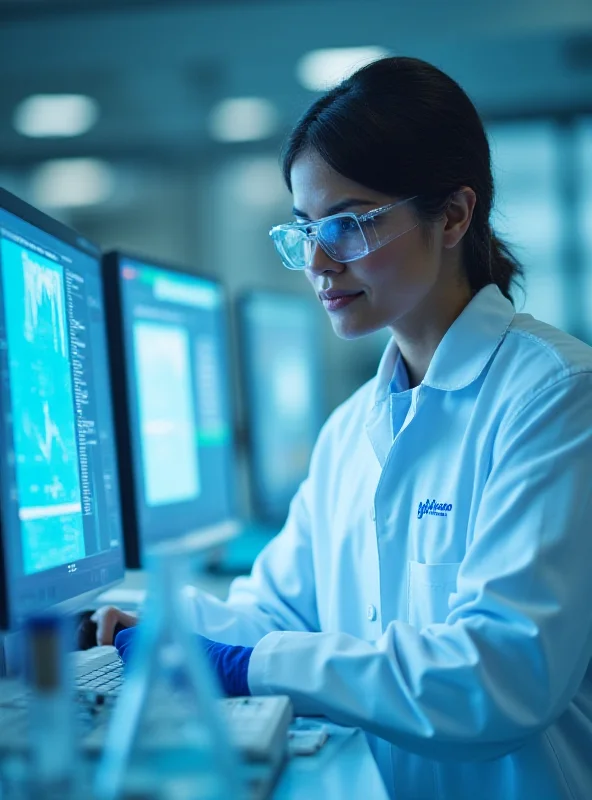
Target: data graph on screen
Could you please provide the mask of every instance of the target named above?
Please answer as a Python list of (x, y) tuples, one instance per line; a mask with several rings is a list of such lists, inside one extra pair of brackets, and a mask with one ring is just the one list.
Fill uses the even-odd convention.
[(33, 254), (14, 241), (3, 239), (1, 253), (11, 398), (14, 418), (13, 430), (24, 573), (31, 574), (84, 557), (85, 553), (71, 365), (67, 341), (67, 314), (63, 267), (38, 254)]
[[(63, 459), (68, 457), (68, 452), (60, 433), (58, 425), (52, 418), (48, 400), (43, 400), (41, 404), (42, 408), (43, 423), (40, 428), (32, 418), (29, 410), (24, 410), (22, 417), (23, 429), (25, 434), (31, 443), (37, 443), (42, 457), (49, 465), (54, 457)], [(54, 448), (60, 452), (55, 453)]]
[(25, 295), (24, 324), (24, 333), (26, 340), (33, 344), (38, 329), (42, 336), (47, 329), (52, 331), (53, 351), (67, 357), (66, 342), (65, 317), (62, 277), (55, 265), (45, 266), (30, 257), (26, 251), (22, 251), (22, 259)]

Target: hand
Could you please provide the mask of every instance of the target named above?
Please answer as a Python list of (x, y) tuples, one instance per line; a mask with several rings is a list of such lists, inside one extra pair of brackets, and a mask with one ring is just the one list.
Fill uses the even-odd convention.
[(97, 609), (91, 617), (91, 620), (97, 624), (97, 628), (96, 635), (97, 645), (110, 645), (114, 644), (114, 634), (115, 630), (118, 625), (124, 628), (129, 628), (137, 625), (138, 621), (137, 615), (126, 613), (115, 607), (111, 606), (108, 606)]

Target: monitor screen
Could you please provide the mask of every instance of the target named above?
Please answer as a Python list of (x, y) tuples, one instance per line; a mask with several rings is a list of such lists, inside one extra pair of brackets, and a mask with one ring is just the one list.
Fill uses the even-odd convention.
[(2, 558), (0, 622), (3, 628), (17, 628), (26, 615), (54, 604), (83, 599), (123, 577), (123, 554), (120, 507), (99, 250), (91, 243), (7, 193), (0, 190), (0, 429), (3, 441), (0, 450), (0, 483)]
[(165, 540), (191, 537), (192, 533), (224, 522), (233, 516), (234, 498), (232, 417), (228, 371), (229, 367), (226, 304), (220, 283), (166, 266), (153, 264), (117, 252), (104, 257), (104, 273), (109, 305), (113, 376), (117, 396), (116, 411), (120, 448), (120, 470), (130, 484), (123, 492), (127, 566), (140, 566), (144, 549)]
[(281, 524), (284, 520), (292, 497), (307, 474), (310, 456), (317, 436), (326, 416), (322, 377), (322, 334), (319, 312), (314, 303), (301, 296), (271, 292), (253, 291), (240, 298), (238, 309), (243, 383), (246, 402), (251, 481), (255, 512), (260, 519)]

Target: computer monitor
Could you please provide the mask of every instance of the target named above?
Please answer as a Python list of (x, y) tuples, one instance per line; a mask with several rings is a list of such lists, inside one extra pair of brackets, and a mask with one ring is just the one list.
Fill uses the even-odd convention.
[(177, 542), (190, 553), (203, 547), (204, 538), (222, 542), (239, 531), (234, 515), (234, 471), (226, 303), (221, 283), (165, 264), (114, 251), (102, 259), (108, 309), (112, 374), (116, 399), (115, 411), (118, 440), (127, 567), (142, 567), (144, 554), (159, 544)]
[(317, 436), (326, 416), (325, 399), (323, 389), (323, 335), (319, 312), (314, 302), (305, 297), (291, 294), (258, 290), (248, 292), (239, 298), (237, 309), (243, 391), (246, 403), (246, 422), (253, 504), (256, 516), (263, 521), (280, 525), (285, 519), (290, 501), (307, 473), (311, 453)]
[(91, 598), (123, 577), (124, 567), (120, 505), (99, 252), (95, 245), (7, 192), (0, 189), (0, 627), (5, 631), (18, 629), (27, 615), (57, 604), (66, 610), (84, 606)]

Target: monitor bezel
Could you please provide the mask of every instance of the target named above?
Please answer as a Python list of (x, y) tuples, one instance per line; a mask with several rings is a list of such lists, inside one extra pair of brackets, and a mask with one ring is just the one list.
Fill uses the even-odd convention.
[[(255, 417), (253, 399), (251, 389), (252, 380), (248, 373), (248, 367), (251, 357), (248, 352), (246, 331), (247, 327), (245, 312), (250, 302), (262, 297), (283, 300), (296, 300), (308, 305), (313, 312), (316, 306), (308, 293), (255, 287), (249, 287), (238, 294), (235, 301), (236, 323), (238, 343), (240, 391), (243, 404), (243, 440), (245, 444), (248, 466), (248, 482), (253, 514), (257, 520), (266, 524), (276, 525), (285, 523), (285, 517), (277, 516), (269, 513), (260, 491), (261, 483), (258, 479), (254, 465), (255, 441), (256, 432), (252, 423)], [(315, 323), (318, 329), (318, 334), (322, 335), (320, 316)], [(319, 356), (319, 373), (322, 372), (322, 360)], [(320, 403), (325, 406), (325, 392)], [(320, 416), (325, 419), (326, 413)]]
[[(119, 469), (125, 557), (127, 569), (140, 569), (144, 566), (142, 556), (158, 543), (149, 544), (146, 548), (143, 547), (140, 534), (131, 427), (131, 411), (126, 369), (126, 348), (123, 321), (123, 306), (120, 267), (122, 259), (136, 262), (141, 266), (157, 269), (191, 278), (203, 279), (214, 284), (220, 289), (222, 298), (222, 312), (230, 346), (229, 298), (225, 285), (220, 279), (210, 274), (125, 249), (114, 249), (103, 254), (102, 263), (103, 283), (108, 323), (108, 342), (110, 357), (111, 381), (115, 400), (114, 407), (118, 467)], [(231, 418), (231, 447), (235, 446), (235, 404), (231, 396), (230, 400)], [(226, 523), (235, 523), (235, 516), (219, 521), (229, 532), (227, 538), (232, 538), (236, 533), (235, 527)], [(187, 535), (179, 537), (190, 542), (193, 532), (188, 531)], [(228, 379), (231, 387), (231, 375), (229, 370)], [(236, 475), (233, 480), (236, 490)]]
[[(99, 277), (101, 277), (101, 250), (99, 246), (74, 230), (0, 187), (0, 208), (72, 247), (96, 258), (99, 266)], [(4, 523), (4, 516), (0, 503), (0, 577), (0, 630), (5, 634), (19, 630), (16, 624), (8, 593), (8, 582), (6, 578), (5, 540), (7, 535)], [(125, 575), (125, 564), (122, 556), (119, 562), (119, 575), (109, 582), (80, 594), (65, 599), (56, 603), (52, 603), (51, 607), (67, 613), (83, 608), (103, 592), (119, 584)], [(102, 286), (105, 312), (105, 328), (108, 325), (104, 292), (104, 286)], [(112, 416), (114, 420), (113, 398), (111, 391), (112, 407)]]

